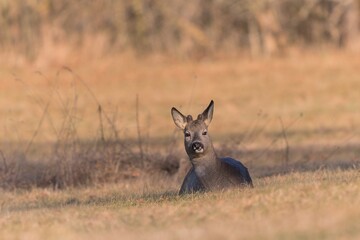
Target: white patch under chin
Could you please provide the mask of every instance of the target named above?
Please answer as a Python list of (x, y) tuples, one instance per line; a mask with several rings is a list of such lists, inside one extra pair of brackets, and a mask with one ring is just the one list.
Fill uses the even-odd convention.
[(196, 149), (195, 152), (198, 153), (203, 153), (205, 151), (202, 149)]
[(199, 177), (201, 177), (205, 176), (206, 173), (205, 168), (206, 167), (200, 166), (199, 166), (195, 168), (195, 171)]

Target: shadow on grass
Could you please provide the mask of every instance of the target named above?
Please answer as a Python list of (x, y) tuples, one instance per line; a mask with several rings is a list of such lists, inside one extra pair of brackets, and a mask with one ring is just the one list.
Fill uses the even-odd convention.
[[(2, 206), (0, 212), (1, 214), (5, 214), (11, 212), (19, 212), (35, 210), (54, 209), (58, 209), (75, 206), (78, 207), (85, 207), (89, 206), (102, 207), (128, 207), (137, 206), (155, 203), (157, 204), (165, 202), (174, 202), (179, 201), (180, 197), (177, 192), (170, 191), (168, 192), (149, 193), (137, 194), (133, 194), (127, 195), (119, 193), (120, 194), (112, 194), (105, 196), (100, 197), (94, 196), (89, 196), (83, 199), (76, 197), (69, 197), (59, 200), (45, 199), (41, 201), (33, 201), (12, 206)], [(200, 194), (194, 194), (191, 198)]]
[(282, 175), (294, 172), (312, 172), (320, 170), (341, 170), (356, 169), (360, 168), (360, 145), (351, 145), (349, 144), (344, 146), (312, 146), (292, 148), (288, 151), (283, 149), (277, 150), (266, 150), (246, 151), (239, 154), (249, 168), (253, 178), (258, 178), (269, 177), (275, 175)]
[[(222, 146), (219, 150), (220, 156), (234, 156), (242, 161), (248, 167), (253, 179), (282, 175), (297, 172), (312, 172), (320, 170), (339, 170), (360, 169), (360, 163), (359, 159), (360, 153), (360, 145), (354, 144), (349, 144), (342, 146), (327, 146), (315, 145), (304, 147), (293, 147), (286, 151), (286, 149), (278, 149), (274, 150), (268, 149), (244, 150), (245, 149), (234, 148), (229, 145)], [(167, 192), (152, 192), (134, 193), (126, 194), (122, 192), (110, 194), (106, 196), (64, 197), (57, 199), (45, 198), (40, 200), (25, 202), (17, 204), (9, 204), (0, 206), (0, 213), (5, 214), (9, 212), (19, 212), (46, 209), (57, 209), (74, 206), (81, 207), (91, 206), (100, 207), (129, 207), (150, 204), (154, 203), (158, 204), (164, 202), (175, 202), (181, 200), (201, 198), (203, 194), (197, 194), (179, 197), (175, 191), (169, 191)]]

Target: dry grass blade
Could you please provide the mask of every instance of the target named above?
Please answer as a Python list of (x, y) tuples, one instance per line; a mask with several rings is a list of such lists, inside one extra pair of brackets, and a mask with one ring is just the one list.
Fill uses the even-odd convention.
[(137, 94), (136, 97), (136, 102), (135, 106), (136, 116), (136, 122), (137, 130), (138, 140), (138, 144), (140, 155), (140, 159), (142, 163), (144, 159), (143, 141), (142, 138), (140, 123), (139, 114), (139, 98)]
[(290, 151), (290, 147), (289, 145), (287, 136), (283, 121), (281, 117), (279, 117), (280, 125), (281, 123), (282, 134), (284, 141), (285, 145), (284, 149), (285, 151), (284, 155), (285, 154), (284, 158), (285, 160), (285, 165), (287, 166), (290, 161), (290, 155), (289, 157)]
[(37, 127), (32, 136), (25, 149), (25, 155), (27, 154), (32, 145), (34, 140), (38, 134), (45, 119), (47, 114), (48, 114), (48, 109), (50, 105), (51, 101), (49, 99), (49, 101), (46, 105), (44, 109), (43, 113), (40, 119)]
[(2, 150), (0, 150), (0, 155), (2, 159), (4, 168), (3, 170), (6, 174), (8, 170), (8, 166), (6, 158)]

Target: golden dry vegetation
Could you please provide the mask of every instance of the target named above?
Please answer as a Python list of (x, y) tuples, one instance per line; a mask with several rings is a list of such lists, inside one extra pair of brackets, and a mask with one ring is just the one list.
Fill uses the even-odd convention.
[(338, 143), (353, 133), (356, 140), (360, 119), (359, 110), (360, 94), (357, 90), (360, 86), (358, 77), (360, 61), (356, 53), (330, 52), (318, 52), (314, 54), (295, 54), (279, 58), (242, 59), (238, 58), (196, 61), (183, 61), (160, 58), (148, 58), (144, 60), (128, 59), (102, 59), (83, 65), (48, 68), (20, 68), (2, 67), (0, 96), (1, 110), (1, 133), (10, 141), (26, 141), (30, 139), (37, 128), (47, 106), (46, 117), (35, 140), (46, 141), (56, 140), (56, 134), (66, 116), (62, 111), (67, 108), (75, 107), (77, 114), (77, 132), (81, 139), (93, 138), (99, 125), (97, 108), (99, 103), (107, 115), (114, 120), (120, 131), (128, 137), (135, 138), (137, 133), (136, 118), (136, 95), (139, 99), (140, 124), (143, 131), (148, 131), (151, 137), (158, 138), (170, 136), (175, 128), (170, 118), (169, 110), (173, 105), (190, 114), (197, 114), (213, 98), (216, 104), (215, 120), (211, 127), (212, 134), (220, 139), (225, 136), (242, 134), (249, 127), (264, 128), (263, 137), (268, 133), (281, 132), (280, 117), (289, 132), (289, 136), (295, 144), (311, 143), (315, 140), (320, 141)]
[(358, 170), (334, 171), (319, 170), (314, 172), (298, 173), (255, 179), (255, 189), (238, 190), (190, 195), (182, 197), (176, 196), (174, 192), (152, 186), (144, 192), (135, 186), (117, 185), (79, 189), (71, 189), (59, 192), (37, 189), (29, 191), (1, 192), (2, 196), (0, 202), (1, 206), (0, 235), (2, 239), (148, 239), (182, 239), (186, 238), (199, 239), (339, 239), (356, 239), (360, 236), (358, 221), (360, 216), (359, 203), (360, 182)]
[[(185, 159), (180, 134), (173, 136), (175, 128), (170, 117), (170, 109), (173, 105), (193, 115), (201, 111), (211, 98), (215, 100), (215, 117), (210, 129), (214, 142), (220, 153), (242, 158), (254, 176), (255, 188), (193, 195), (182, 197), (176, 195), (184, 173), (182, 165), (176, 173), (137, 175), (130, 179), (116, 178), (116, 183), (111, 183), (111, 178), (80, 187), (71, 184), (63, 190), (33, 187), (24, 189), (0, 190), (0, 239), (180, 239), (188, 238), (203, 239), (357, 239), (360, 234), (357, 225), (360, 212), (357, 206), (359, 202), (358, 147), (359, 133), (359, 91), (360, 61), (356, 54), (340, 52), (292, 54), (279, 58), (240, 59), (236, 58), (184, 61), (160, 58), (130, 59), (104, 59), (83, 65), (37, 69), (30, 67), (15, 68), (3, 66), (1, 70), (0, 108), (1, 142), (0, 148), (8, 163), (29, 147), (27, 155), (41, 156), (38, 152), (50, 151), (46, 144), (59, 141), (58, 134), (66, 118), (76, 119), (72, 125), (80, 142), (95, 141), (99, 138), (100, 127), (98, 110), (99, 104), (119, 131), (120, 139), (137, 139), (137, 128), (141, 126), (142, 138), (150, 145), (148, 154), (166, 154), (170, 147), (176, 148), (175, 153)], [(105, 137), (111, 138), (113, 129), (104, 119)], [(286, 146), (290, 148), (290, 154), (284, 157)], [(139, 114), (140, 125), (136, 124), (136, 113)], [(136, 95), (140, 106), (136, 110)], [(175, 145), (168, 141), (176, 139)], [(68, 114), (69, 109), (77, 114)]]
[[(283, 0), (279, 1), (249, 0), (224, 1), (218, 0), (173, 1), (171, 5), (159, 0), (106, 1), (40, 1), (2, 0), (0, 4), (0, 153), (0, 239), (297, 239), (360, 239), (358, 220), (360, 216), (359, 197), (360, 111), (359, 0), (339, 1)], [(190, 164), (183, 148), (181, 131), (175, 129), (169, 110), (174, 106), (184, 113), (197, 115), (212, 98), (215, 102), (215, 115), (209, 130), (218, 154), (239, 159), (248, 167), (254, 182), (254, 189), (231, 189), (227, 191), (178, 196), (177, 192)]]

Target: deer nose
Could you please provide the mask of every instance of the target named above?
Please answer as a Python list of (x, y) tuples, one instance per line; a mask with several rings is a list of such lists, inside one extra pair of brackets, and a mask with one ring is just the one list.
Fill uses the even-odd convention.
[(192, 149), (196, 152), (202, 152), (204, 148), (204, 145), (200, 142), (193, 142), (192, 145)]

